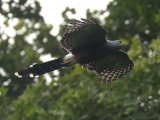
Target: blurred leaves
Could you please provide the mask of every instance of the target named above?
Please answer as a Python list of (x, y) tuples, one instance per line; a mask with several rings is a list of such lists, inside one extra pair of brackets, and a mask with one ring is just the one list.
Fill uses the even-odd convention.
[[(129, 52), (130, 57), (134, 60), (135, 65), (134, 70), (120, 80), (105, 85), (100, 82), (97, 77), (92, 73), (88, 72), (77, 65), (71, 73), (65, 75), (58, 80), (56, 86), (55, 83), (57, 81), (53, 81), (49, 86), (45, 86), (43, 81), (32, 85), (28, 87), (24, 94), (17, 99), (14, 103), (14, 109), (19, 111), (13, 111), (9, 118), (10, 119), (16, 118), (19, 119), (23, 118), (30, 119), (43, 119), (47, 118), (52, 120), (53, 119), (67, 120), (74, 119), (86, 120), (91, 119), (91, 120), (98, 119), (102, 120), (109, 119), (115, 120), (120, 119), (128, 120), (137, 119), (143, 119), (147, 120), (154, 119), (158, 119), (159, 117), (160, 94), (159, 81), (160, 73), (158, 70), (160, 66), (160, 61), (153, 60), (158, 57), (159, 53), (156, 52), (159, 48), (157, 43), (159, 43), (159, 39), (152, 42), (149, 46), (155, 54), (152, 57), (148, 58), (142, 55), (143, 51), (137, 49), (141, 44), (138, 39), (133, 39), (133, 43)], [(136, 55), (135, 53), (136, 49), (138, 51)]]
[(106, 25), (114, 34), (112, 35), (111, 33), (111, 37), (115, 39), (117, 39), (117, 37), (125, 37), (127, 38), (132, 37), (136, 35), (139, 35), (142, 41), (146, 40), (149, 41), (155, 38), (159, 35), (160, 25), (158, 19), (157, 21), (159, 14), (160, 16), (159, 11), (160, 2), (157, 0), (135, 0), (134, 2), (130, 0), (125, 1), (125, 2), (122, 0), (114, 0), (109, 4), (107, 10), (108, 8), (109, 13), (110, 13), (108, 17), (106, 17)]
[[(160, 89), (159, 85), (160, 71), (160, 40), (159, 35), (160, 21), (159, 0), (150, 1), (138, 0), (133, 1), (129, 0), (124, 1), (120, 0), (113, 0), (108, 6), (106, 10), (96, 11), (98, 10), (92, 11), (88, 9), (86, 13), (87, 18), (92, 19), (96, 19), (99, 23), (103, 23), (104, 28), (108, 28), (108, 38), (121, 39), (129, 42), (129, 47), (128, 54), (135, 64), (134, 69), (120, 80), (106, 84), (102, 84), (99, 79), (95, 74), (83, 69), (78, 65), (60, 70), (60, 75), (56, 76), (51, 73), (47, 74), (52, 77), (51, 84), (46, 84), (46, 77), (42, 76), (38, 78), (22, 78), (20, 79), (14, 76), (14, 72), (22, 68), (24, 68), (35, 62), (40, 62), (40, 57), (43, 55), (50, 54), (54, 57), (59, 57), (64, 55), (64, 51), (60, 50), (58, 44), (57, 40), (64, 31), (64, 26), (69, 19), (68, 14), (76, 14), (76, 8), (66, 8), (62, 14), (64, 22), (60, 27), (59, 36), (54, 36), (50, 33), (54, 26), (46, 24), (42, 17), (39, 13), (41, 8), (38, 2), (34, 0), (32, 1), (22, 0), (16, 1), (10, 0), (7, 2), (0, 0), (0, 17), (2, 16), (3, 23), (4, 23), (0, 30), (0, 101), (0, 112), (1, 120), (43, 120), (45, 119), (52, 120), (107, 120), (156, 120), (160, 119), (160, 108)], [(100, 17), (106, 18), (101, 22)], [(109, 16), (105, 16), (107, 12), (109, 12)]]
[(38, 2), (34, 0), (32, 1), (28, 1), (24, 0), (16, 1), (11, 0), (6, 2), (2, 1), (1, 2), (1, 6), (2, 8), (0, 12), (3, 19), (2, 19), (4, 24), (1, 28), (0, 33), (1, 36), (0, 41), (0, 60), (1, 66), (5, 72), (6, 76), (2, 76), (0, 73), (0, 77), (2, 77), (0, 84), (3, 85), (6, 81), (10, 81), (5, 87), (9, 88), (7, 93), (9, 97), (14, 98), (15, 98), (22, 94), (24, 89), (25, 89), (28, 84), (33, 83), (33, 79), (29, 78), (24, 78), (23, 80), (19, 79), (14, 76), (14, 72), (26, 67), (33, 63), (40, 62), (39, 58), (43, 55), (51, 53), (52, 54), (56, 57), (60, 55), (61, 53), (59, 50), (57, 40), (55, 36), (51, 35), (50, 31), (52, 30), (52, 26), (45, 23), (42, 16), (39, 14), (41, 9), (41, 8)]

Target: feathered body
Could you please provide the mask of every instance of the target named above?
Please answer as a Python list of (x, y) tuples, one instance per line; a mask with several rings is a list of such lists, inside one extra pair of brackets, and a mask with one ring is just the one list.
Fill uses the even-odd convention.
[(125, 52), (120, 49), (124, 47), (124, 45), (120, 43), (121, 42), (117, 40), (115, 41), (106, 40), (105, 37), (107, 33), (100, 25), (93, 21), (90, 21), (85, 19), (81, 19), (81, 21), (77, 20), (74, 20), (69, 23), (64, 33), (60, 42), (61, 47), (65, 49), (70, 53), (63, 58), (59, 58), (55, 60), (40, 64), (33, 65), (33, 67), (22, 70), (17, 73), (16, 74), (23, 77), (24, 76), (28, 76), (29, 74), (33, 76), (40, 75), (63, 67), (67, 67), (69, 66), (77, 63), (89, 70), (96, 72), (103, 81), (112, 81), (118, 79), (131, 70), (133, 66), (133, 63)]

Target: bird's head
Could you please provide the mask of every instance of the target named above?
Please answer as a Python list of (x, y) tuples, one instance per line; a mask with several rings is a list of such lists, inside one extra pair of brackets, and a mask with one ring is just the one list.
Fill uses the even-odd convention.
[(115, 50), (124, 49), (127, 45), (122, 43), (120, 40), (107, 40), (107, 47), (110, 49)]

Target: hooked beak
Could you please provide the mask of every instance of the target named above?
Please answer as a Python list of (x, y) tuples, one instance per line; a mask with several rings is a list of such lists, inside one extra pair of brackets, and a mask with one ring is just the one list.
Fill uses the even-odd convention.
[(125, 43), (124, 44), (121, 40), (117, 40), (115, 41), (119, 42), (120, 50), (127, 52), (129, 48), (129, 45)]
[(125, 51), (127, 51), (128, 45), (127, 44), (123, 44), (121, 40), (107, 40), (107, 43), (109, 47), (113, 49), (117, 49)]
[(118, 45), (119, 43), (120, 49), (121, 50), (127, 52), (129, 47), (128, 44), (123, 43), (121, 40), (114, 40), (117, 41)]

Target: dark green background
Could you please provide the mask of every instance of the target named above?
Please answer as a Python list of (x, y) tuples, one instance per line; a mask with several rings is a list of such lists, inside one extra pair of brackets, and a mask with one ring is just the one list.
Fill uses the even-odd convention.
[[(49, 85), (46, 85), (46, 79), (43, 75), (36, 79), (28, 78), (18, 78), (14, 76), (14, 72), (28, 66), (33, 63), (40, 63), (39, 57), (49, 53), (54, 57), (59, 57), (67, 53), (58, 46), (57, 36), (50, 35), (50, 32), (53, 26), (47, 24), (40, 14), (41, 8), (39, 3), (33, 0), (33, 5), (26, 5), (27, 0), (21, 0), (17, 3), (12, 0), (8, 2), (4, 2), (0, 0), (0, 16), (5, 17), (4, 27), (10, 27), (9, 22), (11, 20), (17, 19), (18, 21), (14, 28), (16, 31), (16, 35), (12, 38), (6, 35), (4, 31), (0, 30), (0, 71), (4, 71), (5, 75), (0, 72), (0, 119), (3, 120), (81, 120), (160, 120), (160, 0), (114, 0), (108, 5), (106, 10), (97, 11), (97, 10), (91, 12), (88, 8), (86, 12), (86, 17), (95, 19), (100, 23), (105, 23), (103, 27), (108, 30), (108, 39), (119, 39), (128, 44), (128, 53), (135, 65), (132, 71), (120, 80), (106, 84), (102, 84), (96, 75), (83, 69), (78, 65), (68, 68), (60, 70), (60, 75), (56, 76), (49, 72), (49, 74), (53, 80)], [(76, 15), (76, 8), (68, 8), (63, 11), (62, 15), (64, 19), (64, 23), (60, 27), (59, 35), (62, 35), (65, 25), (69, 19), (66, 13), (69, 12)], [(36, 34), (32, 44), (29, 44), (25, 39), (32, 34)], [(102, 22), (98, 18), (106, 12), (109, 12), (109, 16)], [(2, 9), (4, 4), (9, 6), (8, 10)], [(51, 14), (54, 11), (47, 11)], [(13, 44), (9, 44), (11, 40)]]

